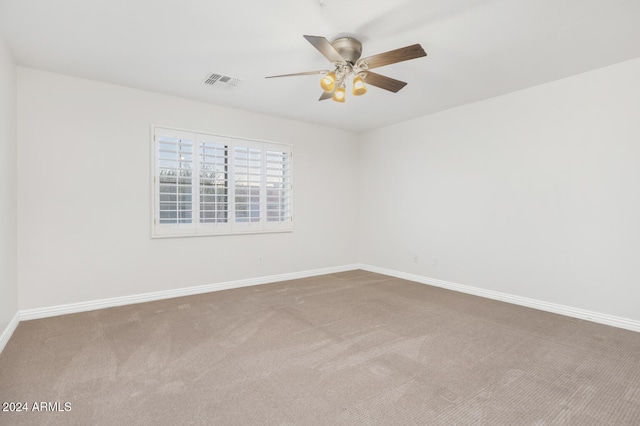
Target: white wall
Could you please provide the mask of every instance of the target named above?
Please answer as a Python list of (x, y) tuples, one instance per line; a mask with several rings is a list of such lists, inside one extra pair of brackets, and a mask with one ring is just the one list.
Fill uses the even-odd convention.
[[(352, 133), (126, 88), (18, 67), (18, 169), (19, 215), (18, 266), (20, 309), (28, 309), (300, 271), (354, 264), (357, 258), (357, 141)], [(207, 132), (294, 144), (294, 233), (155, 239), (150, 238), (150, 124), (170, 126)]]
[(18, 310), (17, 263), (16, 255), (17, 239), (17, 176), (16, 97), (16, 69), (11, 53), (0, 35), (0, 334), (5, 331)]
[[(21, 310), (362, 262), (366, 264), (626, 318), (639, 320), (640, 244), (640, 142), (640, 59), (359, 135), (317, 126), (18, 67), (18, 278)], [(293, 143), (295, 152), (295, 233), (150, 240), (150, 156), (149, 125), (153, 123), (215, 133)], [(15, 240), (14, 190), (2, 188), (2, 230)], [(9, 102), (0, 112), (3, 125), (2, 149), (15, 153), (11, 127), (16, 115)], [(3, 272), (3, 293), (10, 294), (8, 312), (2, 305), (5, 323), (15, 312), (15, 285), (5, 285), (16, 277), (11, 268)], [(15, 93), (11, 82), (12, 64), (6, 53), (3, 57), (2, 85)], [(8, 243), (0, 260), (9, 264), (16, 256)], [(15, 183), (15, 162), (1, 169)]]
[(640, 110), (640, 58), (595, 71), (370, 132), (360, 136), (360, 229), (359, 260), (363, 263), (389, 269), (640, 321)]

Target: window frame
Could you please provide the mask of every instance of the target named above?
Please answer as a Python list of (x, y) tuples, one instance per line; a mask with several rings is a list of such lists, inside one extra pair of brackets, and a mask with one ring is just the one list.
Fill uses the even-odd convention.
[[(162, 238), (289, 232), (293, 232), (293, 146), (289, 144), (188, 130), (159, 125), (151, 125), (151, 238)], [(162, 224), (160, 218), (161, 205), (160, 188), (160, 141), (164, 138), (177, 138), (191, 141), (193, 171), (191, 175), (191, 223), (182, 223)], [(209, 142), (213, 144), (224, 144), (226, 149), (225, 166), (226, 222), (205, 223), (201, 217), (202, 200), (200, 191), (203, 187), (200, 172), (201, 168), (201, 142)], [(251, 199), (245, 202), (251, 218), (251, 212), (259, 212), (259, 219), (255, 221), (238, 221), (236, 214), (236, 206), (244, 203), (236, 202), (238, 184), (235, 176), (241, 174), (246, 177), (246, 173), (238, 173), (239, 167), (236, 162), (236, 150), (241, 148), (258, 149), (260, 154), (259, 174), (253, 173), (254, 180), (259, 175), (259, 210), (251, 209)], [(271, 163), (267, 162), (268, 152), (283, 153), (282, 193), (287, 195), (280, 200), (285, 199), (287, 208), (277, 208), (278, 213), (285, 212), (284, 220), (269, 220), (270, 209), (268, 192), (270, 175), (267, 169)], [(176, 201), (168, 201), (180, 204), (179, 186), (176, 190)]]

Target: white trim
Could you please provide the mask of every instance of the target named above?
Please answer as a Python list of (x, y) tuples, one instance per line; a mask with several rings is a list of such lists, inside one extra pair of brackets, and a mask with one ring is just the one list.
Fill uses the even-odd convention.
[(22, 310), (15, 315), (0, 337), (0, 353), (21, 321), (36, 319), (126, 305), (153, 301), (243, 287), (266, 284), (283, 281), (349, 271), (360, 269), (402, 279), (496, 300), (591, 321), (633, 331), (640, 332), (640, 321), (619, 317), (548, 302), (527, 298), (423, 276), (364, 264), (352, 264), (346, 265), (232, 281), (170, 290), (96, 300), (41, 308)]
[(5, 329), (0, 336), (0, 354), (3, 350), (16, 329), (20, 321), (20, 312), (17, 312), (11, 320)]
[(19, 311), (19, 319), (22, 321), (82, 312), (106, 308), (154, 301), (236, 288), (272, 283), (276, 282), (310, 277), (354, 270), (360, 267), (356, 264), (346, 265), (289, 273), (224, 282), (191, 287), (125, 296), (55, 306), (23, 310)]
[(360, 264), (359, 269), (408, 280), (423, 284), (439, 287), (451, 290), (505, 302), (572, 317), (612, 326), (633, 331), (640, 332), (640, 321), (601, 313), (549, 302), (504, 293), (432, 278), (364, 264)]

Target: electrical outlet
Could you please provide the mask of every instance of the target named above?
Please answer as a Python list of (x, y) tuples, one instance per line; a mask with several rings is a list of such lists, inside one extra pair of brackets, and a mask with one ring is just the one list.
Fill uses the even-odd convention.
[(418, 263), (418, 256), (419, 255), (415, 254), (413, 256), (413, 261), (414, 263)]
[(438, 259), (437, 257), (433, 257), (432, 260), (432, 266), (435, 268), (439, 267), (438, 266)]
[(258, 256), (258, 264), (261, 265), (262, 265), (263, 261), (263, 257), (262, 256)]

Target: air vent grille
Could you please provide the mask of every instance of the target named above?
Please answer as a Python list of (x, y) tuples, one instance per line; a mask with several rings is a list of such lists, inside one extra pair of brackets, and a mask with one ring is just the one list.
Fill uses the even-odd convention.
[(207, 77), (204, 83), (211, 86), (222, 87), (226, 87), (231, 88), (236, 87), (243, 81), (237, 78), (236, 78), (215, 73), (213, 73)]

